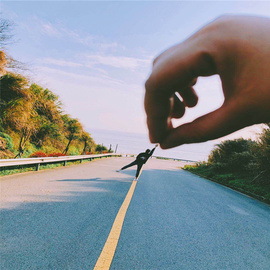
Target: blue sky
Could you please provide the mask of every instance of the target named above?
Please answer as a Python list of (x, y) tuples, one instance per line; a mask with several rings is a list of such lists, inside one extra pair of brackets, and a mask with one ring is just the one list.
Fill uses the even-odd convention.
[[(150, 73), (153, 58), (167, 48), (184, 40), (201, 27), (222, 14), (244, 14), (270, 16), (270, 3), (255, 1), (251, 2), (239, 1), (195, 1), (167, 2), (145, 1), (137, 2), (125, 1), (117, 2), (109, 1), (105, 2), (79, 1), (74, 2), (56, 1), (2, 1), (1, 6), (2, 17), (12, 20), (16, 24), (14, 31), (16, 42), (8, 48), (8, 53), (17, 59), (26, 63), (31, 71), (28, 75), (36, 82), (58, 94), (63, 103), (66, 112), (79, 119), (90, 133), (92, 128), (115, 130), (142, 133), (146, 133), (145, 116), (143, 107), (144, 81)], [(223, 99), (219, 80), (216, 75), (209, 78), (201, 78), (195, 87), (199, 96), (199, 103), (195, 108), (187, 110), (186, 114), (181, 120), (177, 120), (174, 124), (180, 124), (194, 119), (200, 115), (212, 111), (222, 104)], [(252, 134), (254, 128), (249, 128), (232, 136), (247, 135)]]

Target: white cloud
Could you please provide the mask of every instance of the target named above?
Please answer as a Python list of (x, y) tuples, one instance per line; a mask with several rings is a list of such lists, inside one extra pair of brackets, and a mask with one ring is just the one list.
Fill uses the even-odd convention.
[[(106, 55), (97, 55), (99, 54), (92, 55), (88, 55), (80, 54), (80, 58), (84, 60), (74, 61), (69, 61), (61, 59), (49, 58), (43, 58), (38, 60), (39, 65), (49, 65), (65, 67), (78, 68), (80, 67), (93, 69), (104, 74), (108, 74), (108, 71), (106, 71), (105, 67), (111, 67), (115, 68), (135, 71), (142, 72), (146, 75), (146, 71), (151, 65), (151, 58), (143, 58), (145, 59), (139, 58), (122, 56)], [(99, 67), (104, 65), (104, 68)]]
[(37, 63), (44, 64), (42, 65), (46, 64), (58, 66), (67, 67), (72, 67), (77, 68), (75, 67), (80, 67), (84, 66), (83, 64), (70, 61), (62, 60), (51, 58), (43, 58), (37, 61), (39, 62)]
[(107, 88), (123, 86), (126, 86), (126, 83), (124, 81), (118, 80), (108, 76), (104, 75), (97, 76), (85, 75), (78, 74), (57, 69), (43, 66), (38, 66), (37, 69), (38, 73), (42, 74), (46, 74), (46, 77), (49, 78), (48, 76), (52, 76), (53, 78), (58, 77), (60, 82), (64, 77), (66, 82), (67, 81), (73, 80), (78, 85), (85, 84), (87, 83), (90, 87), (94, 86), (101, 85)]
[(88, 63), (90, 66), (94, 65), (101, 65), (110, 66), (115, 68), (132, 69), (132, 70), (142, 68), (146, 68), (151, 65), (149, 64), (151, 63), (150, 59), (144, 59), (129, 57), (122, 56), (102, 55), (88, 55), (87, 57)]

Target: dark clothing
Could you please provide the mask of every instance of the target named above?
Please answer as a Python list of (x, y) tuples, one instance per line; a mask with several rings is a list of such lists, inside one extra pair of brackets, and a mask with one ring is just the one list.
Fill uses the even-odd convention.
[(154, 147), (149, 153), (145, 152), (143, 152), (139, 154), (138, 155), (136, 158), (136, 159), (138, 162), (142, 162), (144, 165), (152, 155), (155, 149)]
[(139, 175), (143, 165), (143, 163), (139, 162), (136, 160), (131, 163), (127, 165), (120, 169), (122, 170), (126, 169), (132, 166), (137, 165), (137, 169), (136, 176), (137, 179)]
[(137, 178), (138, 178), (140, 174), (142, 167), (152, 155), (155, 149), (154, 147), (149, 153), (145, 152), (140, 153), (136, 158), (136, 160), (131, 163), (127, 165), (120, 169), (123, 170), (132, 166), (137, 165), (136, 179)]

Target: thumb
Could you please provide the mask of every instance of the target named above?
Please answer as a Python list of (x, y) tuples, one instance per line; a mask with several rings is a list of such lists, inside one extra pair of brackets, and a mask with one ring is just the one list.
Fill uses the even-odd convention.
[(245, 105), (238, 102), (225, 102), (220, 108), (214, 111), (196, 119), (190, 123), (184, 124), (176, 128), (173, 128), (165, 139), (160, 145), (161, 149), (166, 149), (181, 145), (183, 144), (203, 142), (225, 136), (233, 132), (249, 125), (256, 124), (252, 121), (254, 117), (251, 112), (247, 110)]

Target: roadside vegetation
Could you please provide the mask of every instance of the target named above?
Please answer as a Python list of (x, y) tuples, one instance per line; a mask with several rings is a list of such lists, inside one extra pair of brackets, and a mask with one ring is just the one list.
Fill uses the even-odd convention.
[(184, 167), (184, 169), (209, 179), (247, 194), (270, 204), (270, 124), (267, 124), (260, 135), (257, 141), (241, 139), (231, 140), (224, 141), (216, 146), (208, 158), (208, 162), (200, 162), (193, 166), (188, 165)]
[[(3, 176), (11, 175), (19, 173), (34, 171), (36, 171), (36, 164), (31, 164), (27, 165), (20, 166), (20, 165), (17, 166), (0, 168), (0, 177)], [(65, 166), (75, 165), (88, 162), (95, 162), (96, 159), (88, 158), (90, 159), (76, 160), (77, 161), (67, 160), (66, 162), (60, 161), (60, 162), (44, 164), (40, 164), (39, 169), (40, 170), (52, 169)], [(101, 157), (99, 158), (103, 158), (105, 157)]]
[(96, 145), (93, 139), (80, 122), (63, 111), (62, 104), (58, 96), (48, 89), (41, 86), (35, 83), (26, 76), (22, 74), (25, 69), (22, 64), (10, 57), (7, 52), (7, 46), (12, 42), (12, 23), (6, 20), (0, 19), (0, 86), (1, 90), (0, 101), (0, 159), (7, 158), (40, 157), (51, 156), (87, 154), (108, 152), (107, 148), (101, 145)]

